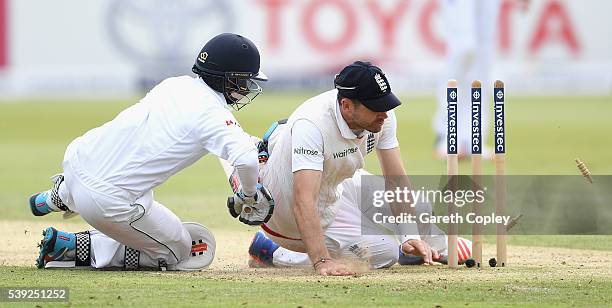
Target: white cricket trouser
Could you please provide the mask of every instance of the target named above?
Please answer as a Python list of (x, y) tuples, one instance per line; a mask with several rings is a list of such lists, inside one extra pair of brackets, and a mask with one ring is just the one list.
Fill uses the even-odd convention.
[[(362, 215), (362, 210), (367, 211), (366, 207), (360, 207), (361, 193), (370, 193), (367, 187), (362, 190), (361, 181), (361, 175), (372, 175), (364, 170), (358, 170), (353, 177), (342, 182), (343, 192), (337, 203), (338, 208), (335, 220), (324, 233), (326, 246), (333, 258), (346, 258), (359, 260), (367, 262), (371, 268), (383, 268), (391, 266), (396, 263), (399, 257), (400, 244), (396, 235), (400, 235), (397, 226), (393, 224), (378, 224), (369, 219), (370, 215)], [(283, 267), (307, 267), (312, 265), (307, 253), (296, 252), (280, 246), (273, 254), (273, 265)], [(418, 229), (421, 239), (427, 242), (433, 248), (442, 253), (446, 253), (447, 242), (445, 233), (433, 224), (422, 225), (418, 224)], [(416, 210), (417, 214), (425, 212), (431, 213), (431, 206), (427, 204), (417, 204)], [(385, 215), (391, 215), (387, 208)]]
[(92, 267), (98, 268), (113, 267), (123, 267), (126, 245), (141, 252), (139, 266), (144, 267), (158, 267), (161, 260), (169, 265), (173, 265), (189, 257), (191, 249), (191, 237), (177, 216), (161, 204), (153, 200), (152, 190), (136, 200), (126, 191), (97, 179), (81, 168), (74, 150), (69, 146), (64, 159), (63, 165), (65, 181), (60, 188), (60, 197), (69, 208), (79, 213), (84, 220), (97, 230), (91, 230), (91, 251)]
[(500, 0), (445, 0), (441, 2), (447, 49), (446, 71), (440, 88), (437, 111), (434, 117), (433, 125), (434, 131), (441, 139), (437, 146), (439, 152), (444, 153), (446, 149), (446, 125), (447, 117), (446, 82), (449, 78), (458, 80), (457, 124), (459, 149), (464, 153), (468, 153), (471, 146), (471, 81), (476, 80), (482, 80), (481, 114), (482, 138), (484, 144), (490, 128), (491, 94), (493, 90), (491, 75), (493, 60), (496, 48), (496, 33), (498, 29), (498, 18), (500, 6)]

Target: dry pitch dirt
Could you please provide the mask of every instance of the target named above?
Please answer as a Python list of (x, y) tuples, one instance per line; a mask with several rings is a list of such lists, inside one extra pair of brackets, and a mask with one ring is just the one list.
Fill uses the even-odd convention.
[[(515, 279), (521, 280), (542, 279), (542, 275), (553, 277), (562, 277), (584, 279), (587, 284), (589, 280), (601, 278), (608, 280), (612, 277), (612, 252), (574, 249), (510, 246), (508, 259), (511, 263), (510, 267), (493, 269), (488, 266), (480, 270), (462, 267), (457, 274), (443, 266), (426, 267), (422, 266), (408, 267), (396, 265), (390, 269), (365, 272), (353, 278), (384, 281), (404, 280), (409, 273), (411, 281), (418, 283), (431, 283), (431, 279), (448, 281), (466, 281), (475, 278), (481, 281), (495, 280), (501, 278), (510, 280)], [(267, 279), (317, 281), (317, 276), (309, 269), (250, 269), (247, 264), (247, 250), (252, 234), (245, 232), (224, 231), (215, 233), (217, 241), (216, 259), (209, 269), (189, 275), (197, 275), (218, 279), (238, 280), (245, 279)], [(41, 231), (48, 226), (49, 222), (17, 221), (0, 221), (0, 241), (5, 244), (0, 246), (0, 266), (34, 266), (37, 253), (36, 243), (42, 238)], [(64, 222), (52, 224), (59, 229), (75, 232), (86, 229), (86, 225), (81, 223)], [(485, 245), (485, 256), (494, 256), (494, 245)]]

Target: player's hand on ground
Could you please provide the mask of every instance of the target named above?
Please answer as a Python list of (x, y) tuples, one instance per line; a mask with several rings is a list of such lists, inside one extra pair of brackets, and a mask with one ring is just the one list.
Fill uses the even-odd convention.
[(324, 262), (317, 263), (315, 267), (315, 271), (319, 274), (325, 276), (340, 276), (355, 275), (355, 272), (349, 269), (348, 266), (340, 262), (330, 259), (329, 259)]
[(433, 261), (440, 259), (440, 255), (435, 249), (431, 248), (427, 242), (420, 240), (416, 239), (412, 239), (403, 243), (401, 248), (403, 253), (423, 257), (424, 261), (424, 265), (433, 265)]

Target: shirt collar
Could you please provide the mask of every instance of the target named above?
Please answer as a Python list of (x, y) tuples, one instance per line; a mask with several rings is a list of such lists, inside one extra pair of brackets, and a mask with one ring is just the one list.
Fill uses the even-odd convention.
[(368, 133), (367, 130), (363, 130), (360, 135), (357, 135), (351, 130), (341, 114), (339, 104), (335, 98), (337, 97), (335, 96), (334, 95), (335, 115), (337, 124), (341, 134), (343, 138), (348, 139), (359, 139), (361, 138)]

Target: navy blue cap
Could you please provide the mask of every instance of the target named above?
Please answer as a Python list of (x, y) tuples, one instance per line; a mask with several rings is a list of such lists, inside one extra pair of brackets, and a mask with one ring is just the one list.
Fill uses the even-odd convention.
[(357, 61), (346, 67), (335, 77), (334, 83), (336, 88), (342, 96), (351, 99), (355, 99), (359, 101), (369, 109), (376, 112), (386, 112), (400, 105), (400, 101), (391, 91), (390, 84), (381, 69), (368, 62)]

